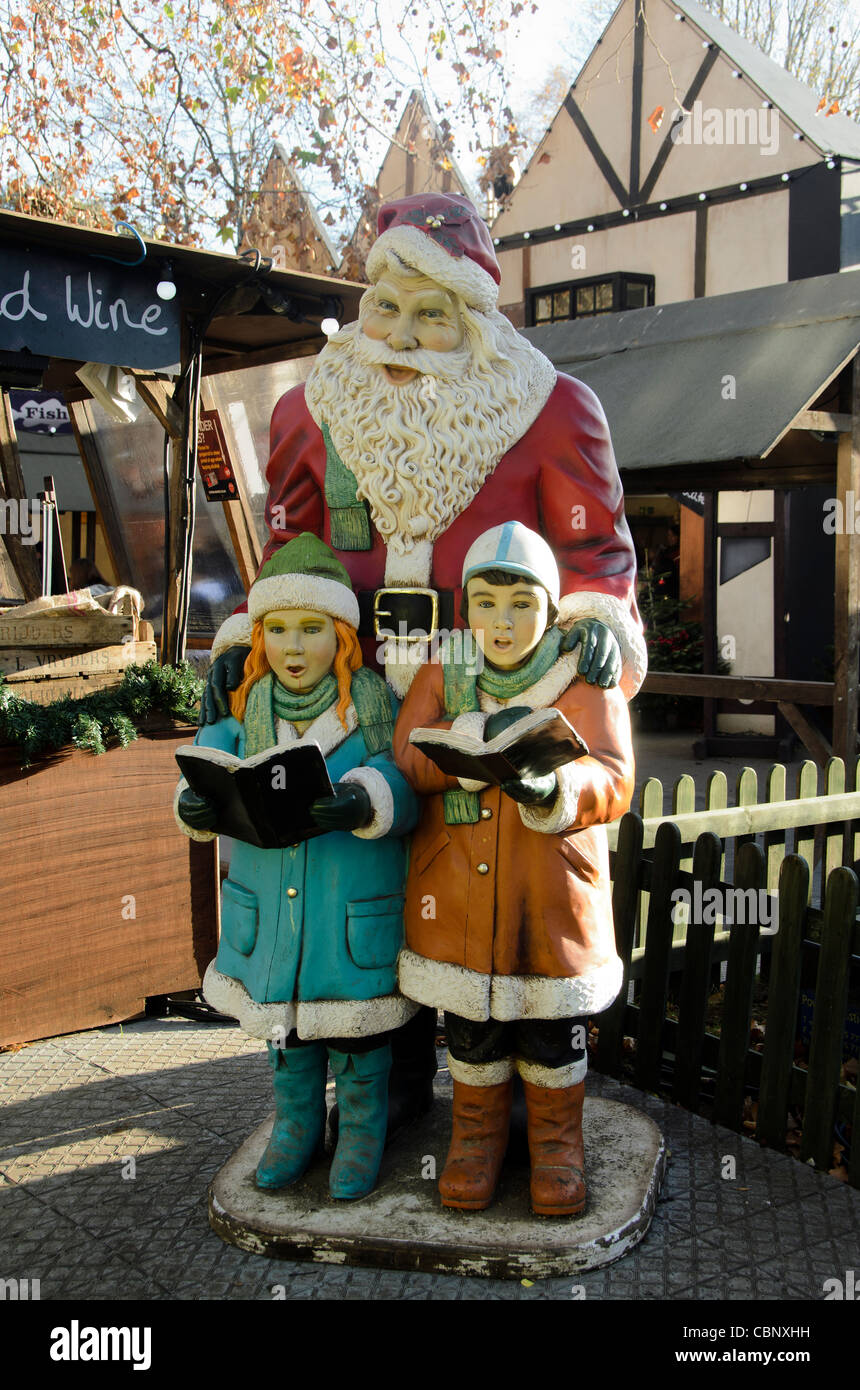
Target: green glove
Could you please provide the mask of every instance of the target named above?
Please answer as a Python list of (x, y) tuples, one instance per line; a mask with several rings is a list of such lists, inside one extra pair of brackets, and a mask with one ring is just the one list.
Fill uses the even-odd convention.
[(189, 788), (185, 788), (181, 793), (178, 799), (178, 812), (182, 820), (194, 830), (213, 830), (216, 824), (218, 812), (214, 803), (207, 799), (199, 796)]
[(325, 830), (340, 830), (349, 831), (363, 827), (369, 823), (372, 818), (372, 805), (369, 795), (363, 787), (354, 783), (339, 783), (335, 786), (334, 795), (317, 798), (311, 805), (310, 811), (313, 822)]
[(486, 722), (484, 729), (484, 741), (488, 742), (509, 727), (533, 712), (526, 706), (513, 706), (498, 711), (490, 715)]
[(545, 775), (515, 779), (501, 784), (502, 791), (514, 800), (522, 804), (529, 805), (541, 804), (550, 800), (555, 796), (557, 787), (557, 775), (553, 772)]
[(577, 622), (564, 634), (560, 649), (563, 654), (569, 652), (582, 642), (578, 671), (589, 684), (597, 684), (602, 688), (609, 688), (619, 683), (623, 664), (619, 643), (609, 627), (597, 619), (585, 619)]
[(250, 650), (248, 646), (234, 645), (222, 652), (211, 665), (201, 700), (199, 722), (200, 727), (229, 715), (228, 693), (236, 689), (242, 681), (244, 673), (244, 664)]

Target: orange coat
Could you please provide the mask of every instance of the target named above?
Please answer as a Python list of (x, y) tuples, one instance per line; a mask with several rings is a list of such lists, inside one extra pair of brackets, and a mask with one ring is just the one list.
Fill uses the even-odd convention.
[[(622, 981), (612, 922), (608, 852), (603, 826), (628, 810), (634, 786), (634, 766), (627, 704), (619, 689), (601, 690), (575, 677), (579, 651), (560, 658), (544, 677), (508, 704), (561, 710), (585, 740), (591, 754), (558, 770), (559, 790), (547, 808), (521, 806), (494, 786), (480, 792), (481, 818), (474, 824), (445, 824), (442, 792), (460, 786), (407, 741), (411, 730), (420, 726), (452, 727), (445, 717), (442, 666), (430, 662), (419, 670), (397, 718), (393, 747), (396, 763), (423, 799), (419, 824), (412, 841), (406, 900), (406, 944), (399, 961), (401, 992), (422, 1004), (444, 1008), (469, 1019), (570, 1018), (602, 1011), (615, 999)], [(458, 716), (454, 727), (481, 737), (488, 714), (506, 706), (479, 691), (481, 712)]]

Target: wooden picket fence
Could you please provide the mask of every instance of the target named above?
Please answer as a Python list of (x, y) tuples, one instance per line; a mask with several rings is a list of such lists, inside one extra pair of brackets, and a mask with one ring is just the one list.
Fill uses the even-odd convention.
[[(625, 1036), (634, 1038), (633, 1081), (643, 1089), (668, 1091), (676, 1102), (696, 1111), (708, 1099), (714, 1122), (741, 1130), (745, 1095), (757, 1094), (756, 1139), (773, 1147), (784, 1148), (789, 1105), (797, 1105), (803, 1114), (801, 1158), (827, 1170), (832, 1164), (834, 1125), (852, 1125), (854, 1137), (847, 1166), (851, 1184), (860, 1188), (860, 1091), (840, 1081), (851, 971), (860, 971), (857, 862), (860, 857), (860, 791), (845, 792), (845, 767), (833, 758), (825, 770), (825, 793), (818, 795), (816, 764), (802, 765), (794, 799), (785, 796), (785, 767), (774, 766), (766, 780), (767, 801), (757, 802), (756, 774), (749, 768), (739, 774), (735, 806), (728, 807), (726, 777), (718, 772), (709, 778), (705, 810), (695, 812), (695, 782), (687, 775), (675, 784), (672, 813), (663, 813), (663, 788), (654, 778), (643, 789), (639, 810), (610, 827), (615, 930), (625, 978), (616, 1003), (600, 1016), (596, 1064), (600, 1071), (621, 1076)], [(776, 934), (761, 934), (757, 925), (728, 920), (679, 922), (673, 891), (685, 888), (695, 902), (696, 883), (703, 895), (710, 889), (776, 892)], [(795, 1057), (802, 968), (816, 978), (808, 1068), (796, 1066)], [(767, 1017), (762, 1052), (749, 1046), (756, 981), (767, 987)], [(724, 986), (719, 1036), (706, 1030), (707, 1002), (723, 970)], [(817, 865), (821, 888), (812, 902), (812, 887)], [(854, 787), (860, 766), (850, 768)]]

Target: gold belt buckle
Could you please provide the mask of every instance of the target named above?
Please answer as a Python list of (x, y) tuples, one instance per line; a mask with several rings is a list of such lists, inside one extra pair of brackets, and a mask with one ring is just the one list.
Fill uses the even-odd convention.
[[(430, 588), (406, 587), (391, 586), (377, 590), (374, 597), (373, 614), (374, 635), (378, 638), (388, 637), (409, 643), (424, 642), (431, 642), (438, 631), (439, 603), (437, 590)], [(430, 633), (401, 637), (391, 632), (380, 632), (380, 618), (393, 618), (394, 614), (390, 611), (380, 607), (380, 602), (386, 594), (405, 595), (422, 595), (430, 600), (431, 608), (431, 628)]]

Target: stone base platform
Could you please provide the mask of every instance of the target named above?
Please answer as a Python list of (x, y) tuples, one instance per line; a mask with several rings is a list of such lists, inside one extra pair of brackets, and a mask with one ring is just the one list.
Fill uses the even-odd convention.
[(574, 1274), (614, 1262), (642, 1241), (650, 1225), (666, 1165), (666, 1148), (660, 1130), (647, 1115), (625, 1104), (586, 1096), (583, 1123), (588, 1201), (582, 1215), (563, 1218), (538, 1217), (530, 1210), (528, 1166), (511, 1146), (493, 1204), (485, 1212), (464, 1212), (441, 1207), (436, 1180), (444, 1165), (450, 1136), (450, 1080), (438, 1077), (435, 1103), (429, 1114), (401, 1134), (386, 1150), (376, 1191), (355, 1202), (334, 1201), (328, 1191), (329, 1154), (317, 1158), (299, 1183), (277, 1192), (261, 1192), (254, 1184), (254, 1172), (271, 1134), (273, 1116), (254, 1132), (215, 1175), (209, 1191), (209, 1224), (225, 1241), (251, 1252), (277, 1258), (476, 1276), (535, 1280)]

